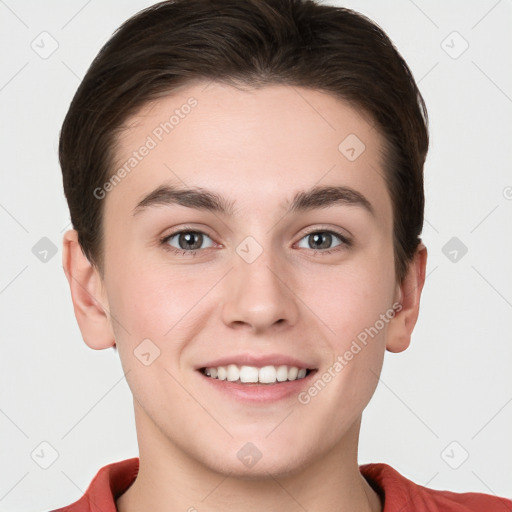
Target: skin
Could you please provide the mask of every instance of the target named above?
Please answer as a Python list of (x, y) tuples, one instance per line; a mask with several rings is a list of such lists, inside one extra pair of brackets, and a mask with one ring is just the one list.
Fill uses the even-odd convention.
[[(120, 512), (186, 510), (193, 506), (202, 511), (319, 510), (327, 511), (382, 511), (379, 497), (358, 471), (357, 453), (361, 416), (376, 387), (386, 349), (397, 353), (407, 348), (418, 314), (420, 297), (425, 277), (426, 248), (420, 245), (404, 280), (398, 283), (394, 271), (392, 205), (383, 177), (382, 137), (370, 120), (345, 103), (323, 92), (280, 85), (242, 90), (228, 85), (192, 83), (144, 107), (128, 124), (117, 149), (117, 162), (124, 162), (169, 115), (193, 96), (199, 103), (104, 199), (104, 276), (82, 254), (74, 229), (65, 233), (63, 260), (73, 299), (75, 313), (85, 342), (95, 350), (116, 346), (133, 396), (141, 465), (135, 483), (116, 501)], [(336, 355), (345, 353), (358, 334), (374, 324), (397, 301), (403, 309), (305, 406), (294, 397), (271, 404), (247, 405), (221, 394), (194, 369), (201, 364), (234, 353), (283, 354), (313, 362), (321, 374), (331, 367)], [(151, 206), (134, 214), (134, 208), (146, 195), (162, 184), (207, 188), (223, 195), (235, 206), (231, 216), (175, 205)], [(343, 204), (299, 213), (286, 213), (286, 207), (295, 193), (319, 185), (347, 185), (367, 198), (375, 215), (360, 206)], [(172, 253), (159, 240), (165, 235), (188, 229), (208, 234), (195, 256)], [(311, 231), (339, 232), (353, 241), (349, 247), (333, 237), (329, 255), (316, 248), (307, 235)], [(356, 134), (367, 148), (355, 161), (349, 161), (337, 148), (349, 134)], [(147, 367), (133, 354), (136, 347), (147, 337), (159, 348), (160, 356)], [(264, 249), (260, 256), (249, 265), (235, 249), (249, 235)], [(257, 465), (246, 467), (236, 454), (249, 441), (263, 454)], [(177, 236), (171, 244), (179, 248)]]

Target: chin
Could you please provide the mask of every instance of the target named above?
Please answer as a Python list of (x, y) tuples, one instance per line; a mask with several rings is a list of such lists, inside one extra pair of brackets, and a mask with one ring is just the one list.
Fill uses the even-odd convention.
[(217, 472), (235, 479), (251, 481), (259, 481), (268, 480), (272, 478), (283, 478), (292, 476), (300, 472), (303, 464), (298, 462), (295, 457), (291, 457), (290, 453), (283, 453), (281, 457), (279, 454), (274, 454), (271, 460), (263, 457), (251, 466), (244, 464), (237, 459), (234, 462), (233, 458), (228, 459), (224, 458), (215, 460), (215, 466), (210, 468)]
[(290, 439), (286, 440), (280, 439), (276, 442), (271, 442), (262, 435), (260, 438), (253, 441), (247, 441), (252, 437), (236, 437), (229, 442), (229, 446), (218, 444), (216, 450), (211, 450), (206, 459), (202, 453), (203, 464), (217, 473), (242, 480), (267, 480), (272, 477), (281, 478), (292, 476), (298, 473), (309, 464), (307, 450), (298, 452), (297, 445)]

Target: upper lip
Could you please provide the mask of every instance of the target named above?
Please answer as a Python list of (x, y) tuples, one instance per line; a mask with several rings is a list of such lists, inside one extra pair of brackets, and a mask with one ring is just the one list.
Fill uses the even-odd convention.
[(316, 366), (311, 363), (306, 362), (293, 357), (281, 354), (254, 354), (245, 353), (228, 356), (225, 356), (221, 358), (209, 361), (195, 368), (198, 370), (202, 368), (225, 366), (232, 364), (239, 366), (246, 366), (261, 367), (270, 365), (281, 366), (279, 365), (294, 366), (298, 368), (316, 369)]

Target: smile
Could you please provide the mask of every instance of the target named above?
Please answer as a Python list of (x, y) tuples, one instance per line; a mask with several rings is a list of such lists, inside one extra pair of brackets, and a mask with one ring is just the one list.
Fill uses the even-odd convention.
[(226, 380), (230, 382), (246, 384), (254, 383), (267, 384), (274, 384), (289, 381), (299, 380), (305, 378), (312, 370), (305, 368), (299, 368), (295, 366), (279, 365), (268, 365), (261, 367), (231, 364), (224, 366), (200, 368), (200, 372), (204, 375), (213, 379), (222, 380)]

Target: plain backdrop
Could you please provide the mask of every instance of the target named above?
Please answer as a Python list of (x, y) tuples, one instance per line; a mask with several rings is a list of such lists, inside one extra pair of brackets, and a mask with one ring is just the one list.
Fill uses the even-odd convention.
[[(428, 273), (419, 320), (410, 349), (400, 354), (387, 354), (380, 384), (363, 418), (359, 462), (386, 462), (417, 483), (438, 489), (482, 492), (512, 497), (512, 333), (512, 142), (512, 3), (508, 0), (454, 1), (395, 0), (386, 2), (355, 0), (337, 4), (356, 9), (376, 21), (388, 34), (411, 67), (426, 101), (430, 116), (431, 146), (425, 170), (426, 216), (423, 238), (429, 250)], [(62, 233), (70, 227), (57, 157), (58, 133), (73, 94), (94, 56), (118, 26), (131, 15), (152, 3), (144, 0), (114, 1), (0, 0), (0, 44), (1, 179), (0, 196), (1, 258), (0, 289), (1, 335), (0, 378), (0, 511), (41, 511), (67, 505), (81, 496), (101, 465), (138, 455), (131, 396), (115, 351), (93, 351), (84, 344), (75, 320), (69, 291), (61, 265)]]

